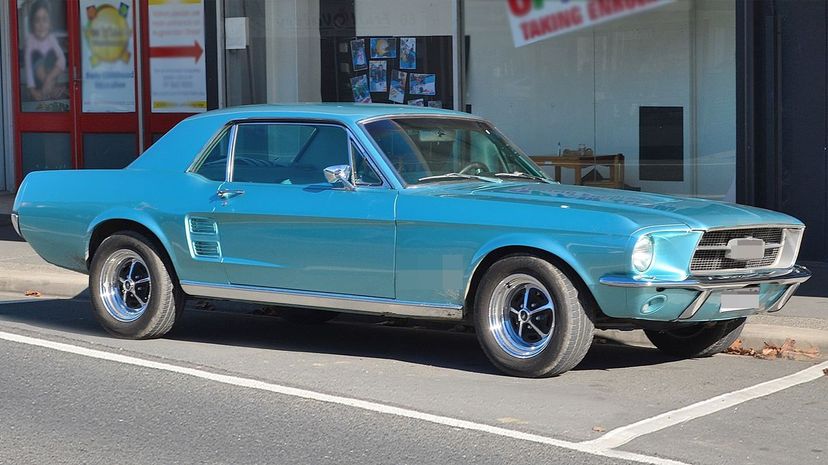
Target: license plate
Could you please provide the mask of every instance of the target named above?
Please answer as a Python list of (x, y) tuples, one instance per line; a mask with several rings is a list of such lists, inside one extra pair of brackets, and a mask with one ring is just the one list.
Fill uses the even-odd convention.
[(759, 310), (759, 293), (760, 289), (757, 287), (734, 290), (724, 291), (721, 296), (721, 303), (720, 312), (724, 312), (746, 310)]

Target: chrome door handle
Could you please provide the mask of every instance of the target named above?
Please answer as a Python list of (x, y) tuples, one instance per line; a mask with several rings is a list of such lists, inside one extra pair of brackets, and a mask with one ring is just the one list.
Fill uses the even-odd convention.
[(217, 191), (217, 196), (222, 199), (226, 200), (244, 194), (245, 190), (237, 190), (221, 189)]

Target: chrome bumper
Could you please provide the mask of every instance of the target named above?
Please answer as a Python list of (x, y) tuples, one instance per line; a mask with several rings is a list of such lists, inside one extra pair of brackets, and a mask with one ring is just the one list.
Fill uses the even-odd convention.
[(682, 320), (692, 318), (705, 303), (713, 291), (732, 289), (738, 289), (761, 284), (768, 284), (789, 285), (783, 295), (767, 309), (768, 313), (780, 310), (788, 301), (800, 285), (811, 277), (811, 273), (807, 268), (796, 265), (789, 269), (775, 272), (740, 275), (721, 277), (714, 276), (706, 277), (695, 277), (680, 281), (665, 281), (649, 279), (638, 279), (627, 276), (608, 275), (600, 278), (599, 283), (614, 287), (637, 288), (676, 289), (683, 289), (699, 291), (698, 295), (677, 319)]
[(12, 225), (16, 233), (22, 238), (19, 225), (19, 216), (17, 212), (12, 212), (10, 215)]

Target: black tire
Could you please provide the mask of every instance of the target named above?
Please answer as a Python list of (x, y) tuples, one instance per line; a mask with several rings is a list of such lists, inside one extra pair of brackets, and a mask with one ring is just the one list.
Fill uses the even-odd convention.
[[(184, 307), (184, 294), (177, 285), (172, 272), (173, 268), (164, 255), (152, 242), (142, 235), (131, 231), (122, 231), (106, 238), (97, 249), (91, 262), (89, 280), (89, 286), (95, 318), (110, 333), (120, 338), (139, 339), (158, 338), (170, 331)], [(149, 286), (143, 289), (137, 282), (131, 284), (133, 291), (132, 297), (124, 290), (122, 281), (120, 287), (107, 285), (106, 276), (111, 276), (120, 265), (116, 263), (123, 255), (132, 260), (138, 271), (128, 270), (130, 283), (134, 279), (133, 272), (146, 274)], [(119, 307), (112, 303), (116, 292), (118, 296), (125, 295), (119, 301), (125, 305)], [(144, 308), (144, 310), (129, 312), (130, 303)], [(141, 306), (139, 299), (140, 292), (145, 292), (145, 305)], [(123, 276), (123, 272), (117, 271), (117, 276)]]
[(654, 345), (663, 352), (679, 357), (686, 358), (708, 357), (726, 350), (740, 335), (745, 324), (746, 318), (706, 323), (663, 331), (645, 330), (645, 334)]
[[(556, 376), (573, 368), (581, 362), (591, 346), (594, 329), (592, 308), (580, 299), (578, 290), (565, 273), (547, 261), (534, 256), (521, 254), (508, 256), (493, 264), (486, 272), (479, 284), (475, 297), (473, 321), (478, 339), (483, 350), (492, 363), (500, 370), (510, 375), (535, 378)], [(542, 310), (550, 313), (530, 315), (528, 310), (524, 316), (510, 309), (516, 308), (515, 302), (524, 308), (539, 312), (551, 297), (552, 310)], [(521, 343), (534, 344), (531, 348), (522, 347)], [(545, 329), (548, 336), (540, 336)], [(520, 335), (521, 331), (527, 331), (526, 336)]]
[(279, 317), (293, 324), (304, 324), (309, 325), (325, 323), (337, 317), (339, 313), (334, 311), (300, 308), (274, 307), (269, 307), (269, 309)]

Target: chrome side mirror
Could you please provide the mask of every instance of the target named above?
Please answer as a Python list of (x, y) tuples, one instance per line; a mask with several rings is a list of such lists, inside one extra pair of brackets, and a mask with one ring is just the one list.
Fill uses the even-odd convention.
[(346, 190), (355, 190), (355, 186), (351, 181), (351, 167), (348, 165), (335, 165), (326, 168), (323, 170), (326, 180), (332, 185), (342, 184)]

